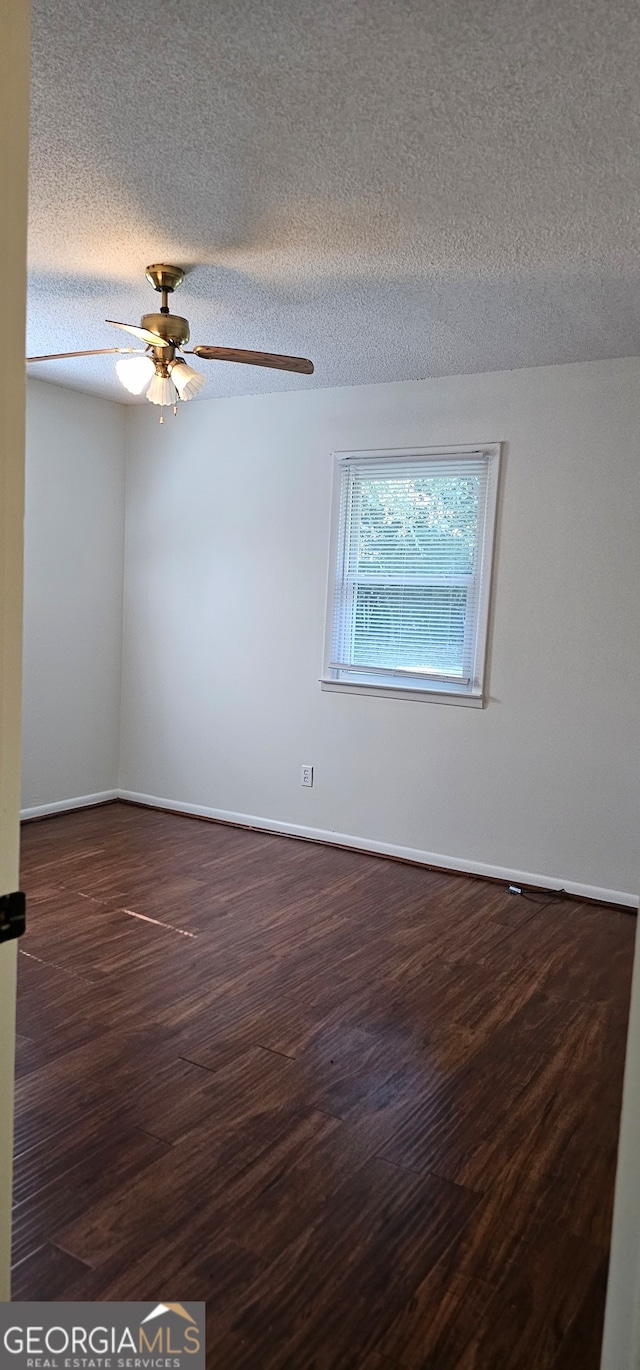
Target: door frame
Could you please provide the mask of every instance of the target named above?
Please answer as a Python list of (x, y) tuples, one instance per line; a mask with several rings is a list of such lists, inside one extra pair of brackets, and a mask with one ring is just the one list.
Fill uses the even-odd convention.
[[(19, 888), (20, 726), (22, 658), (22, 593), (26, 383), (24, 357), (26, 290), (30, 8), (27, 0), (0, 0), (0, 200), (0, 258), (3, 270), (3, 314), (10, 320), (11, 340), (0, 367), (0, 894), (11, 893)], [(15, 995), (17, 952), (16, 942), (0, 944), (0, 1300), (10, 1298), (13, 1101), (15, 1049)]]
[(613, 1224), (601, 1366), (601, 1370), (640, 1370), (640, 934), (637, 927), (631, 1004), (627, 1040), (622, 1112), (619, 1139)]

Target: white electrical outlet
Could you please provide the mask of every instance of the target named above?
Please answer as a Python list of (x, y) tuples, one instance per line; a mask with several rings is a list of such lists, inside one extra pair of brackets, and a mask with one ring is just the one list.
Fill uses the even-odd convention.
[(303, 765), (301, 769), (301, 785), (304, 787), (313, 787), (313, 765)]

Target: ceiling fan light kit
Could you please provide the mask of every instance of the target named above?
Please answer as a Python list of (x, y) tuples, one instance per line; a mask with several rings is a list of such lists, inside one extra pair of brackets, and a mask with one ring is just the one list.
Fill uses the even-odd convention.
[(156, 371), (147, 390), (146, 397), (150, 402), (163, 407), (174, 406), (177, 400), (177, 394), (176, 389), (169, 377), (161, 374)]
[[(176, 414), (178, 400), (187, 401), (194, 398), (205, 384), (205, 377), (175, 353), (185, 351), (190, 338), (189, 321), (169, 312), (168, 297), (184, 280), (184, 271), (180, 267), (159, 263), (146, 268), (146, 279), (162, 297), (160, 312), (143, 315), (139, 326), (109, 320), (105, 321), (132, 334), (145, 344), (145, 350), (130, 348), (109, 348), (26, 358), (32, 362), (119, 352), (135, 354), (115, 364), (119, 380), (130, 393), (139, 395), (146, 389), (147, 400), (161, 407), (160, 422), (164, 422), (163, 407), (173, 407)], [(205, 360), (221, 360), (296, 372), (300, 374), (313, 374), (313, 362), (305, 358), (215, 346), (197, 345), (189, 353)]]
[(187, 401), (195, 397), (205, 384), (206, 379), (204, 375), (198, 372), (182, 358), (177, 358), (169, 364), (169, 373), (172, 381), (177, 390), (181, 400)]
[(116, 362), (116, 372), (120, 381), (130, 393), (140, 395), (155, 374), (155, 365), (151, 356), (146, 354), (130, 357)]

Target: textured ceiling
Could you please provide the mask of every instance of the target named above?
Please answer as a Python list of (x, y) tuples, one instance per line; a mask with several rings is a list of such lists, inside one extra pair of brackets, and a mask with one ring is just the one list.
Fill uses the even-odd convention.
[[(34, 0), (29, 329), (29, 353), (118, 345), (123, 339), (103, 321), (108, 316), (134, 322), (160, 300), (143, 279), (146, 264), (164, 260), (190, 268), (172, 307), (191, 320), (192, 341), (306, 354), (317, 364), (311, 379), (224, 363), (201, 363), (209, 381), (202, 397), (382, 381), (626, 355), (640, 353), (640, 8), (636, 0), (171, 0), (156, 6), (137, 0)], [(121, 400), (130, 399), (115, 378), (113, 357), (31, 366), (30, 374)]]

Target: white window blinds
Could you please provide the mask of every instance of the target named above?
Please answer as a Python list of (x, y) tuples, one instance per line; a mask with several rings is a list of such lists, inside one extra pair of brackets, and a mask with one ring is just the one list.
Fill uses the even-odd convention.
[(477, 652), (481, 581), (486, 562), (485, 549), (490, 453), (478, 449), (463, 453), (430, 455), (349, 455), (339, 458), (340, 486), (335, 587), (330, 638), (329, 678), (426, 689), (448, 687), (463, 693), (478, 686)]

